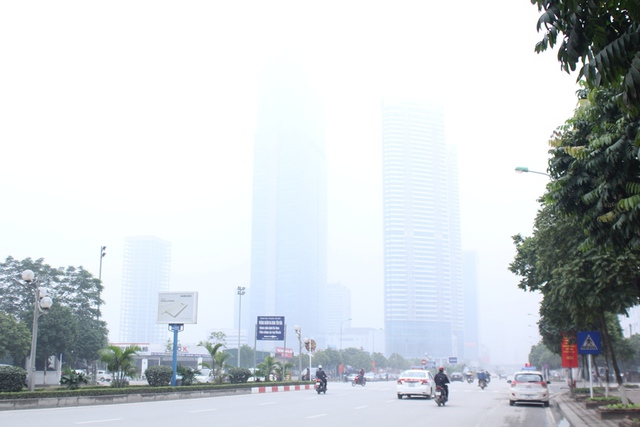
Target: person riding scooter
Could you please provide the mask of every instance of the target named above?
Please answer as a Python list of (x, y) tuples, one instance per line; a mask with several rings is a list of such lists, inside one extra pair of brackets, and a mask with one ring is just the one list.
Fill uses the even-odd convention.
[(317, 370), (316, 373), (316, 378), (322, 381), (324, 389), (327, 390), (327, 376), (325, 372), (323, 371), (322, 366), (323, 365), (319, 365)]
[(448, 396), (449, 392), (448, 389), (448, 385), (450, 382), (447, 375), (444, 373), (444, 369), (441, 365), (438, 369), (439, 372), (435, 375), (434, 380), (436, 384), (436, 386), (441, 386), (445, 393), (445, 397), (448, 401)]

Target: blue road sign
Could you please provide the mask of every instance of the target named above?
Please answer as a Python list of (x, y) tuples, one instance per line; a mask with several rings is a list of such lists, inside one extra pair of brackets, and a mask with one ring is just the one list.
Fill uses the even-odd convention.
[(600, 335), (600, 332), (596, 331), (585, 331), (577, 333), (577, 345), (579, 354), (601, 354), (602, 351)]
[(285, 331), (285, 316), (257, 316), (257, 333), (256, 339), (259, 341), (284, 341)]
[(449, 364), (454, 365), (458, 363), (457, 358), (458, 357), (449, 357)]

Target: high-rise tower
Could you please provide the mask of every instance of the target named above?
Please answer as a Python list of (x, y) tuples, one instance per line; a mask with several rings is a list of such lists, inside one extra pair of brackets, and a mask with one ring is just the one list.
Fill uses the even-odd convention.
[(120, 329), (120, 342), (163, 344), (167, 341), (167, 326), (163, 324), (157, 325), (158, 293), (169, 291), (171, 252), (171, 243), (152, 236), (125, 237), (123, 280), (121, 302)]
[(388, 354), (398, 353), (406, 357), (432, 357), (439, 360), (452, 356), (460, 356), (464, 346), (464, 305), (462, 291), (461, 247), (457, 172), (455, 152), (446, 145), (444, 131), (444, 114), (442, 108), (426, 103), (384, 100), (382, 108), (383, 181), (384, 215), (384, 281), (386, 350)]
[(251, 268), (251, 324), (247, 326), (252, 340), (254, 335), (253, 325), (258, 316), (284, 316), (287, 324), (287, 346), (298, 347), (293, 325), (300, 325), (304, 336), (316, 339), (320, 344), (323, 320), (324, 293), (326, 288), (327, 250), (327, 177), (323, 127), (323, 115), (319, 103), (304, 83), (301, 73), (289, 63), (280, 60), (262, 76), (254, 150), (253, 204)]

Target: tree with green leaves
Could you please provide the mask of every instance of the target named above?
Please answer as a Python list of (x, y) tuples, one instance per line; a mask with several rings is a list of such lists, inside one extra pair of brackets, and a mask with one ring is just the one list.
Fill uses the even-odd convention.
[(549, 185), (546, 202), (555, 206), (557, 214), (569, 216), (584, 229), (582, 248), (601, 246), (620, 252), (628, 248), (640, 250), (640, 164), (638, 157), (640, 119), (631, 117), (617, 105), (615, 91), (608, 89), (585, 89), (579, 92), (580, 103), (573, 116), (555, 131), (550, 143), (549, 172), (553, 179)]
[(266, 382), (271, 381), (271, 376), (277, 378), (279, 366), (277, 360), (272, 356), (267, 356), (262, 363), (257, 365), (258, 375), (260, 376), (264, 376)]
[(141, 351), (141, 348), (137, 346), (129, 346), (123, 349), (118, 346), (111, 345), (100, 351), (100, 361), (106, 363), (108, 369), (112, 374), (112, 380), (111, 384), (113, 387), (120, 388), (125, 387), (128, 383), (128, 377), (134, 377), (136, 374), (136, 370), (134, 358), (137, 352)]
[(291, 369), (294, 367), (293, 363), (286, 361), (277, 361), (276, 364), (276, 370), (277, 376), (279, 380), (283, 381), (287, 379), (287, 375), (291, 373)]
[(543, 39), (535, 45), (536, 52), (542, 52), (558, 44), (558, 60), (563, 70), (569, 73), (581, 65), (578, 75), (578, 79), (584, 78), (592, 88), (600, 87), (613, 88), (625, 107), (636, 117), (640, 111), (640, 3), (636, 0), (530, 0), (542, 12), (537, 24), (538, 31), (544, 32)]
[(8, 314), (0, 312), (0, 331), (3, 331), (0, 335), (0, 360), (8, 359), (8, 364), (15, 365), (21, 365), (28, 354), (30, 350), (31, 340), (30, 342), (31, 332), (27, 328), (24, 322), (19, 322), (12, 316)]
[[(524, 239), (520, 236), (513, 236), (516, 247), (516, 256), (509, 268), (512, 272), (523, 278), (518, 286), (524, 290), (541, 292), (543, 297), (541, 309), (542, 322), (546, 324), (557, 322), (553, 327), (572, 325), (571, 330), (575, 331), (582, 326), (598, 325), (603, 335), (603, 343), (611, 360), (625, 401), (626, 398), (608, 325), (607, 315), (626, 314), (627, 310), (638, 303), (638, 294), (636, 289), (628, 284), (638, 280), (640, 259), (631, 249), (618, 254), (602, 248), (583, 248), (583, 230), (572, 218), (557, 213), (554, 206), (543, 205), (535, 220), (533, 236)], [(546, 331), (540, 329), (544, 341)], [(549, 313), (553, 313), (553, 317), (548, 317)]]
[(215, 344), (209, 341), (202, 341), (198, 343), (198, 346), (201, 346), (205, 348), (209, 354), (211, 359), (211, 363), (203, 362), (203, 366), (205, 366), (213, 370), (217, 373), (222, 372), (223, 368), (218, 366), (218, 360), (222, 357), (224, 357), (223, 362), (231, 355), (223, 356), (217, 356), (224, 353), (220, 349), (224, 347), (224, 344), (220, 342), (216, 343)]
[(559, 353), (554, 353), (542, 343), (538, 343), (532, 347), (529, 356), (529, 362), (534, 366), (542, 368), (542, 367), (547, 366), (551, 369), (560, 369), (562, 366), (562, 361)]
[[(101, 298), (103, 287), (99, 280), (82, 267), (54, 268), (44, 263), (44, 259), (33, 260), (29, 258), (20, 261), (8, 256), (4, 263), (0, 263), (0, 312), (13, 316), (31, 330), (34, 307), (33, 290), (21, 281), (21, 273), (26, 270), (34, 270), (37, 287), (46, 289), (48, 294), (53, 300), (53, 306), (49, 313), (40, 319), (38, 358), (41, 366), (44, 357), (54, 354), (64, 353), (67, 361), (73, 364), (80, 363), (87, 365), (99, 357), (98, 351), (106, 346), (108, 332), (105, 321), (99, 320), (100, 315), (99, 306), (104, 303)], [(69, 336), (63, 339), (53, 338), (49, 342), (57, 341), (64, 344), (41, 345), (39, 340), (47, 341), (47, 334), (58, 334), (68, 329)], [(71, 311), (64, 311), (68, 316), (56, 316), (57, 309), (63, 307)], [(82, 328), (73, 327), (69, 317), (73, 317)], [(44, 354), (46, 350), (54, 353)]]
[(393, 353), (388, 359), (389, 367), (396, 370), (405, 370), (410, 368), (411, 367), (411, 363), (403, 357), (397, 353)]

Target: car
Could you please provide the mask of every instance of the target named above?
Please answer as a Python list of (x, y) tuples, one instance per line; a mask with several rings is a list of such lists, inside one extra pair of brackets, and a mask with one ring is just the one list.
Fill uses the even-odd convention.
[(549, 382), (545, 380), (543, 374), (537, 371), (521, 371), (515, 373), (512, 380), (507, 380), (510, 384), (509, 393), (509, 400), (511, 407), (518, 403), (539, 403), (546, 407), (549, 406), (550, 395), (548, 387)]
[(112, 378), (111, 374), (106, 371), (102, 370), (98, 370), (96, 376), (96, 380), (100, 382), (109, 382), (113, 379)]
[(462, 382), (464, 381), (464, 377), (462, 373), (460, 372), (452, 372), (450, 376), (450, 380), (451, 382), (458, 381)]
[(194, 376), (195, 381), (198, 383), (209, 383), (213, 382), (214, 379), (212, 370), (207, 368), (202, 368), (204, 369), (200, 369), (200, 374)]
[(431, 399), (434, 395), (435, 381), (430, 371), (419, 369), (410, 369), (401, 373), (397, 381), (397, 395), (398, 399), (402, 399), (405, 396), (422, 396)]

